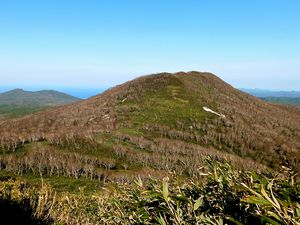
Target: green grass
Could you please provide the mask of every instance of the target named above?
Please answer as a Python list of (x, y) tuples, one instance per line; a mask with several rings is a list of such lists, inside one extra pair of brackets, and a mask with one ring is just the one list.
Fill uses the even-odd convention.
[(5, 105), (0, 105), (0, 118), (14, 118), (24, 116), (30, 114), (47, 109), (49, 107), (41, 106), (23, 106)]
[[(85, 192), (86, 193), (93, 193), (99, 191), (102, 186), (103, 188), (103, 183), (100, 182), (95, 180), (91, 180), (86, 178), (81, 177), (78, 179), (63, 177), (51, 176), (53, 177), (43, 177), (43, 180), (49, 184), (57, 191), (62, 192), (67, 192), (76, 193), (81, 190)], [(41, 183), (41, 178), (36, 176), (31, 175), (31, 176), (28, 175), (23, 177), (24, 178), (28, 181), (32, 183), (39, 184)]]
[(191, 124), (191, 120), (202, 121), (209, 119), (215, 118), (215, 116), (211, 114), (204, 112), (202, 108), (203, 107), (196, 97), (191, 95), (192, 94), (187, 93), (182, 83), (176, 81), (175, 83), (166, 87), (157, 87), (157, 89), (148, 91), (137, 101), (125, 101), (124, 103), (120, 103), (119, 107), (127, 108), (130, 107), (139, 109), (132, 112), (128, 113), (126, 120), (128, 121), (132, 121), (133, 125), (131, 128), (130, 133), (136, 133), (140, 134), (140, 129), (146, 125), (156, 124), (165, 126), (174, 127), (179, 120), (188, 128)]
[(78, 179), (60, 176), (61, 177), (55, 176), (44, 176), (42, 177), (38, 175), (29, 174), (17, 175), (13, 173), (5, 171), (6, 170), (0, 170), (0, 180), (9, 177), (14, 179), (26, 181), (28, 183), (35, 186), (39, 186), (44, 182), (48, 183), (55, 191), (60, 192), (78, 193), (80, 191), (84, 192), (86, 194), (91, 194), (100, 191), (103, 186), (103, 183), (96, 180), (91, 180), (87, 178), (81, 177)]

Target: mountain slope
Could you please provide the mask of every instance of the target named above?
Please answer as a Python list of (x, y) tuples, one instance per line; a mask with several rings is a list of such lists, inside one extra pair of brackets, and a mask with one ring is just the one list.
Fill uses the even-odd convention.
[[(119, 179), (120, 173), (135, 174), (137, 170), (141, 173), (146, 174), (152, 172), (174, 170), (180, 174), (195, 174), (201, 166), (201, 158), (210, 155), (219, 159), (226, 158), (241, 167), (253, 167), (261, 169), (266, 167), (279, 168), (281, 161), (288, 160), (295, 168), (299, 170), (300, 150), (300, 110), (296, 108), (270, 104), (233, 88), (211, 73), (192, 72), (186, 73), (181, 72), (176, 74), (164, 73), (141, 77), (108, 90), (102, 94), (86, 100), (55, 108), (29, 116), (0, 122), (0, 141), (3, 151), (18, 151), (31, 143), (35, 146), (31, 154), (47, 154), (38, 157), (47, 159), (51, 154), (57, 160), (61, 159), (61, 151), (56, 149), (64, 149), (66, 154), (70, 152), (92, 156), (99, 157), (93, 167), (101, 169), (100, 164), (116, 171), (114, 179)], [(210, 112), (213, 111), (226, 117), (220, 116)], [(48, 151), (40, 152), (43, 147)], [(212, 110), (207, 112), (203, 107)], [(50, 163), (45, 161), (45, 166)]]
[(29, 91), (25, 91), (21, 89), (16, 89), (2, 93), (0, 93), (0, 105), (7, 105), (28, 106), (52, 106), (65, 104), (73, 102), (80, 100), (80, 99), (61, 92), (50, 90), (45, 90), (33, 92)]

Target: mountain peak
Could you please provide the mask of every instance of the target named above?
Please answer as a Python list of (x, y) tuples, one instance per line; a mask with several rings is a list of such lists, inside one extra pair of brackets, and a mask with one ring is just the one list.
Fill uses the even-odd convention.
[[(94, 97), (68, 105), (53, 108), (35, 115), (13, 120), (2, 121), (0, 128), (1, 141), (5, 142), (39, 140), (52, 142), (56, 140), (64, 143), (64, 138), (69, 143), (78, 138), (92, 140), (93, 136), (105, 133), (109, 133), (111, 139), (118, 143), (122, 140), (142, 140), (145, 146), (163, 145), (174, 146), (184, 146), (188, 144), (187, 152), (191, 151), (190, 143), (207, 149), (218, 157), (223, 157), (225, 153), (233, 157), (242, 157), (237, 159), (246, 164), (251, 164), (248, 159), (252, 159), (263, 165), (272, 167), (279, 166), (280, 159), (285, 157), (298, 164), (300, 160), (300, 141), (300, 115), (297, 109), (267, 103), (261, 100), (235, 89), (211, 73), (191, 71), (192, 72), (164, 73), (154, 74), (140, 77), (110, 89), (103, 93)], [(135, 155), (137, 151), (132, 150), (129, 156)], [(146, 155), (150, 159), (152, 155)], [(7, 132), (11, 135), (6, 137)]]
[(9, 91), (6, 92), (10, 93), (14, 93), (27, 92), (25, 90), (20, 88), (15, 88), (17, 89), (13, 89)]

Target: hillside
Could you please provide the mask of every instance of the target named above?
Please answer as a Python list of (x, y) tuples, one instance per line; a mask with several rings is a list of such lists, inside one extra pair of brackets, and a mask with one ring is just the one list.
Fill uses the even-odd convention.
[(50, 90), (44, 90), (33, 92), (29, 91), (25, 91), (21, 89), (16, 89), (2, 93), (0, 93), (0, 105), (5, 105), (26, 106), (55, 106), (69, 103), (74, 102), (79, 100), (81, 100), (77, 98), (61, 92)]
[(50, 107), (67, 104), (73, 102), (80, 100), (81, 99), (60, 92), (49, 90), (39, 91), (35, 92), (25, 91), (21, 89), (16, 89), (6, 92), (0, 94), (0, 119), (7, 118), (12, 118), (19, 117), (34, 113), (40, 111), (44, 110)]
[(172, 170), (183, 176), (196, 176), (202, 164), (202, 159), (209, 155), (215, 158), (228, 160), (238, 167), (243, 168), (254, 168), (261, 171), (267, 168), (278, 169), (281, 162), (288, 160), (295, 169), (299, 170), (300, 150), (300, 111), (296, 108), (270, 104), (235, 89), (211, 73), (192, 72), (186, 73), (181, 72), (172, 74), (168, 73), (157, 74), (141, 77), (110, 89), (102, 94), (86, 100), (54, 108), (21, 118), (0, 121), (0, 140), (2, 151), (1, 164), (6, 170), (24, 174), (31, 172), (50, 175), (62, 175), (75, 178), (86, 177), (93, 179), (116, 181), (126, 181), (138, 175), (146, 178), (150, 173), (154, 176), (163, 176), (165, 172)]

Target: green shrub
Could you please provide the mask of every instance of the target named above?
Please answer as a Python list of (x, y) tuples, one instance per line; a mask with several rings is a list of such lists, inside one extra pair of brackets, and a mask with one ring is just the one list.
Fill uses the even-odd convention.
[(127, 197), (119, 200), (119, 208), (124, 214), (124, 220), (127, 219), (129, 224), (151, 224), (155, 223), (162, 224), (269, 224), (299, 224), (300, 220), (300, 184), (296, 180), (296, 175), (290, 170), (281, 175), (263, 174), (258, 174), (254, 172), (244, 172), (235, 170), (230, 164), (207, 159), (206, 162), (207, 168), (203, 176), (205, 180), (204, 184), (194, 181), (179, 182), (174, 174), (170, 179), (166, 178), (161, 182), (154, 180), (145, 184), (140, 180), (136, 183), (134, 187), (130, 186), (122, 195)]

